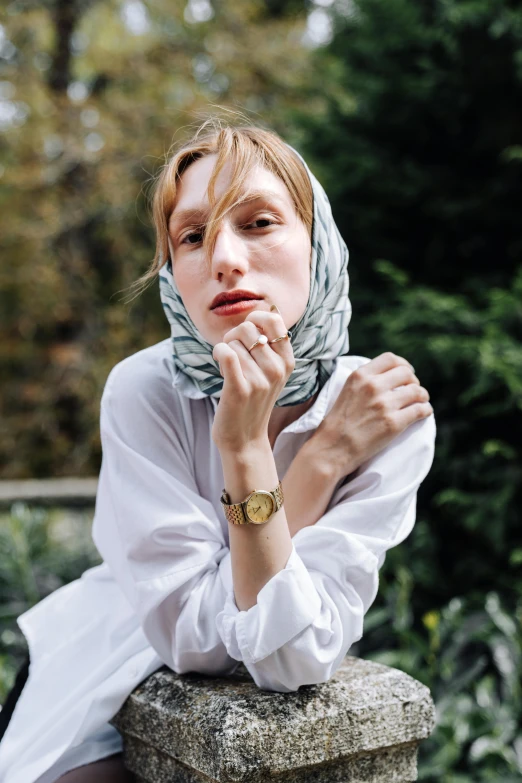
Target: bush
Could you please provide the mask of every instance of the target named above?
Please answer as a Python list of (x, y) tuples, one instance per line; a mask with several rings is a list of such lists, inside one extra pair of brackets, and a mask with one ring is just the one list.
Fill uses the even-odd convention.
[(92, 511), (74, 512), (61, 509), (44, 509), (21, 503), (14, 503), (9, 513), (2, 513), (0, 520), (0, 702), (4, 701), (8, 692), (13, 685), (16, 673), (22, 662), (27, 650), (25, 638), (16, 623), (16, 618), (56, 589), (81, 576), (84, 571), (101, 562), (91, 538), (91, 527)]

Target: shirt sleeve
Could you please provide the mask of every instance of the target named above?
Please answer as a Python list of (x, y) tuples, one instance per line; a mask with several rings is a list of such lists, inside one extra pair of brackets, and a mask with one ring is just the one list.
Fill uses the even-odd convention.
[(233, 590), (228, 592), (225, 605), (217, 618), (218, 629), (231, 655), (242, 660), (259, 687), (282, 692), (296, 691), (301, 685), (325, 682), (333, 676), (353, 643), (362, 637), (364, 616), (376, 598), (379, 583), (378, 572), (384, 561), (386, 551), (403, 541), (410, 533), (415, 523), (417, 490), (432, 465), (436, 430), (434, 416), (413, 424), (384, 449), (360, 467), (353, 478), (340, 484), (331, 500), (326, 512), (314, 525), (303, 528), (292, 538), (293, 548), (286, 568), (274, 576), (259, 592), (256, 605), (245, 611), (239, 611), (234, 601)]
[(163, 394), (151, 393), (148, 378), (136, 376), (135, 369), (123, 361), (111, 371), (102, 396), (100, 416), (102, 456), (92, 533), (94, 543), (139, 619), (146, 638), (165, 664), (178, 673), (193, 671), (214, 675), (231, 673), (239, 664), (230, 656), (217, 631), (215, 619), (225, 602), (226, 592), (220, 574), (220, 566), (228, 551), (220, 523), (213, 506), (198, 493), (182, 410), (173, 415), (176, 397), (168, 380)]
[(413, 425), (359, 469), (351, 479), (338, 486), (323, 517), (315, 525), (300, 530), (292, 540), (292, 551), (284, 569), (272, 577), (259, 592), (255, 606), (240, 612), (234, 598), (230, 554), (215, 508), (198, 491), (182, 417), (172, 417), (172, 394), (150, 401), (144, 382), (128, 377), (120, 362), (110, 374), (102, 399), (100, 423), (103, 453), (93, 526), (93, 541), (137, 614), (147, 639), (167, 666), (179, 673), (194, 671), (215, 675), (231, 673), (242, 661), (259, 688), (282, 692), (296, 691), (301, 685), (325, 682), (334, 674), (352, 644), (362, 637), (364, 615), (376, 597), (379, 571), (385, 551), (405, 539), (415, 524), (416, 491), (432, 465), (436, 424), (433, 415)]

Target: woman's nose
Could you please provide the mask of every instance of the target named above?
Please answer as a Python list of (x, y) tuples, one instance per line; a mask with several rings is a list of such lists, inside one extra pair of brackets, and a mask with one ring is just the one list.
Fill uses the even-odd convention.
[(228, 222), (224, 222), (219, 228), (217, 233), (214, 247), (211, 258), (213, 271), (228, 271), (234, 268), (243, 268), (247, 262), (247, 254), (245, 245), (233, 227)]

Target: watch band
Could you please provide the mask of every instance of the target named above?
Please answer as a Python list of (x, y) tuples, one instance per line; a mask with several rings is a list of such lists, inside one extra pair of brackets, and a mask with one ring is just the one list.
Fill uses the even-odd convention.
[[(220, 499), (223, 507), (224, 513), (228, 521), (235, 525), (246, 524), (264, 524), (264, 522), (260, 523), (253, 522), (246, 514), (246, 505), (251, 496), (257, 492), (268, 492), (265, 490), (253, 490), (242, 502), (231, 504), (229, 495), (224, 488)], [(272, 490), (268, 491), (274, 500), (274, 507), (272, 512), (265, 522), (269, 520), (282, 506), (284, 501), (283, 492), (281, 481), (279, 481), (277, 486)]]

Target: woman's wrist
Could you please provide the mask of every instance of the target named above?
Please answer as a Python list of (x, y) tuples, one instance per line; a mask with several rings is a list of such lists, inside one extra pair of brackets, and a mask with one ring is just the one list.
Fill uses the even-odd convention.
[(300, 449), (297, 456), (302, 464), (308, 464), (314, 475), (320, 480), (331, 481), (336, 482), (340, 477), (338, 468), (334, 459), (332, 459), (331, 451), (326, 443), (313, 435)]
[(218, 451), (220, 452), (221, 457), (229, 458), (236, 457), (241, 460), (245, 461), (249, 461), (253, 456), (261, 451), (271, 450), (270, 442), (267, 434), (265, 436), (255, 441), (249, 441), (241, 445), (235, 444), (217, 444)]
[[(247, 610), (256, 604), (259, 592), (269, 580), (286, 566), (292, 550), (292, 545), (284, 505), (264, 523), (259, 525), (253, 524), (229, 524), (229, 541), (235, 600), (238, 610)], [(277, 487), (279, 480), (271, 446), (268, 437), (260, 442), (250, 443), (245, 447), (237, 450), (224, 449), (220, 451), (222, 463), (225, 488), (230, 497), (230, 503), (241, 503), (255, 489), (270, 491)]]
[(345, 447), (342, 454), (337, 453), (335, 447), (335, 438), (325, 429), (320, 425), (312, 436), (304, 445), (300, 451), (314, 466), (316, 472), (323, 475), (326, 480), (331, 480), (335, 483), (348, 475), (352, 474), (360, 465), (356, 455), (348, 455)]
[(267, 435), (266, 439), (255, 442), (250, 442), (238, 449), (224, 448), (219, 449), (221, 459), (226, 490), (230, 497), (230, 503), (242, 502), (249, 493), (256, 489), (273, 490), (277, 485), (279, 480), (271, 446)]

